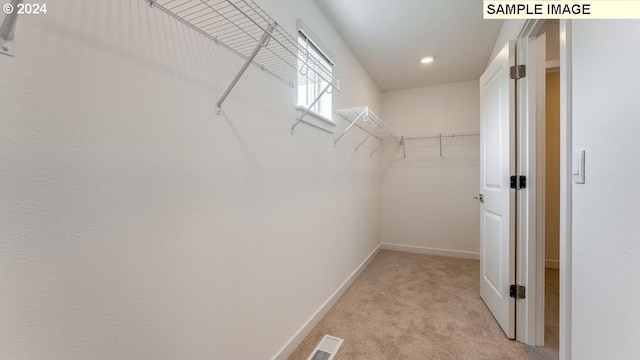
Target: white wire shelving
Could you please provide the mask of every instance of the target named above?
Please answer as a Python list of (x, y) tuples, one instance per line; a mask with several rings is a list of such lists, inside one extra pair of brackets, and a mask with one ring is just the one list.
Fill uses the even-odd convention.
[(252, 64), (286, 82), (291, 86), (313, 83), (325, 86), (318, 98), (334, 89), (339, 90), (339, 82), (328, 67), (310, 54), (299, 44), (297, 38), (291, 35), (263, 10), (251, 0), (145, 0), (151, 6), (161, 10), (220, 45), (243, 58), (245, 62), (216, 104), (216, 113), (220, 114), (222, 104), (247, 69)]
[(391, 139), (399, 142), (401, 139), (394, 133), (387, 126), (368, 106), (336, 110), (336, 113), (342, 117), (350, 123), (344, 131), (338, 136), (334, 142), (334, 146), (355, 126), (366, 132), (368, 136), (353, 150), (355, 151), (367, 141), (371, 137), (378, 139), (380, 141), (380, 145), (373, 150), (370, 155), (373, 155), (385, 142), (387, 140)]
[(405, 143), (406, 141), (433, 140), (437, 140), (439, 148), (439, 154), (440, 158), (444, 158), (443, 151), (443, 139), (451, 139), (471, 137), (477, 137), (481, 134), (477, 132), (456, 132), (446, 134), (440, 133), (433, 135), (414, 136), (408, 137), (405, 136), (401, 137), (401, 142), (403, 153), (403, 158), (406, 158), (406, 150)]

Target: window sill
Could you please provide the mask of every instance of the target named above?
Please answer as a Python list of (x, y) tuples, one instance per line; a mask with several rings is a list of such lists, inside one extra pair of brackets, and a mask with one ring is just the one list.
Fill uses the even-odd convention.
[[(309, 111), (305, 117), (300, 121), (329, 133), (334, 134), (335, 132), (336, 123), (330, 119), (324, 116), (313, 111)], [(298, 118), (303, 115), (307, 108), (303, 106), (296, 106), (296, 112)]]

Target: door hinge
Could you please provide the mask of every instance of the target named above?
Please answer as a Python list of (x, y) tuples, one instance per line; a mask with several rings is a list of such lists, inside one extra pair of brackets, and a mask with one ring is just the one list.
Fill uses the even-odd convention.
[(511, 66), (510, 69), (510, 78), (516, 80), (523, 78), (526, 76), (526, 66), (524, 65), (517, 65), (515, 66)]
[(526, 297), (526, 289), (524, 286), (516, 285), (510, 285), (510, 296), (511, 298), (520, 299), (525, 299)]
[(526, 176), (522, 175), (518, 176), (514, 175), (510, 177), (510, 188), (518, 190), (518, 189), (522, 189), (526, 188), (527, 182)]

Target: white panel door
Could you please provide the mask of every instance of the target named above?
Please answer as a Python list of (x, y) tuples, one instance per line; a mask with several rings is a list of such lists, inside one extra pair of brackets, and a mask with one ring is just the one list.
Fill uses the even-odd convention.
[(510, 176), (515, 174), (515, 80), (510, 79), (510, 67), (515, 64), (515, 42), (509, 42), (494, 59), (480, 78), (480, 124), (481, 128), (480, 145), (481, 149), (480, 160), (480, 225), (481, 229), (480, 242), (480, 295), (509, 339), (515, 338), (515, 299), (511, 298), (509, 292), (510, 285), (515, 283), (515, 190), (510, 189)]

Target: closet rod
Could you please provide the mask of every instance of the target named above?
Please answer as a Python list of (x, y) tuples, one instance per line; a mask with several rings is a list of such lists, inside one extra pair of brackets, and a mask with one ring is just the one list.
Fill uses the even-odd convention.
[(422, 136), (404, 137), (404, 140), (410, 140), (408, 141), (415, 140), (438, 139), (443, 138), (450, 138), (463, 137), (478, 136), (481, 134), (477, 133), (461, 133), (457, 134), (456, 133), (452, 134), (447, 134), (426, 136)]
[(444, 158), (443, 152), (443, 148), (442, 139), (445, 138), (454, 138), (458, 137), (458, 138), (474, 136), (479, 136), (479, 133), (455, 133), (443, 135), (441, 132), (437, 135), (425, 136), (403, 137), (401, 139), (401, 144), (403, 151), (403, 158), (406, 158), (406, 154), (405, 141), (408, 140), (410, 141), (415, 140), (422, 140), (437, 139), (439, 146), (439, 154), (440, 158)]

